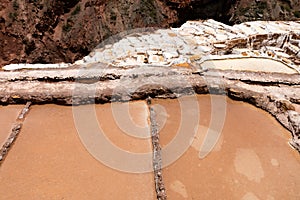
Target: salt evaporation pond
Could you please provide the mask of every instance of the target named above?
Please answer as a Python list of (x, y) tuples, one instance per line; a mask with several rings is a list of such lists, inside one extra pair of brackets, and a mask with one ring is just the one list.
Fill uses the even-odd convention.
[[(32, 106), (30, 111), (26, 118), (22, 130), (13, 147), (0, 168), (0, 199), (11, 200), (20, 199), (24, 200), (41, 199), (47, 200), (60, 199), (87, 199), (91, 200), (108, 199), (143, 199), (152, 200), (156, 199), (153, 174), (151, 173), (138, 173), (134, 174), (118, 171), (104, 165), (87, 152), (80, 139), (75, 126), (73, 118), (72, 107), (53, 105), (43, 105), (39, 106)], [(113, 115), (110, 104), (96, 106), (95, 108), (100, 125), (106, 130), (106, 134), (109, 139), (128, 151), (145, 152), (151, 152), (151, 141), (149, 138), (143, 139), (136, 139), (127, 135), (118, 128), (112, 117)], [(138, 102), (131, 106), (129, 111), (133, 112), (138, 111), (138, 117), (134, 121), (141, 126), (144, 124), (143, 119), (140, 115), (145, 107), (145, 102)], [(81, 107), (85, 109), (86, 105)]]
[[(180, 199), (241, 199), (245, 200), (268, 199), (300, 199), (299, 185), (300, 183), (300, 161), (299, 154), (288, 146), (288, 140), (290, 133), (286, 130), (273, 118), (265, 112), (245, 103), (233, 101), (225, 97), (196, 96), (199, 103), (200, 117), (199, 128), (188, 150), (176, 161), (163, 169), (164, 181), (166, 186), (168, 198), (173, 200)], [(180, 109), (180, 103), (191, 101), (190, 97), (179, 100), (159, 100), (155, 101), (158, 113), (159, 123), (163, 125), (161, 132), (161, 142), (164, 149), (175, 137), (180, 125), (180, 117), (183, 110)], [(211, 152), (205, 158), (200, 158), (203, 142), (209, 128), (214, 129), (210, 124), (213, 119), (211, 110), (213, 101), (214, 112), (218, 112), (223, 109), (225, 99), (226, 102), (226, 115), (222, 132), (218, 141)], [(219, 117), (220, 123), (223, 120)]]

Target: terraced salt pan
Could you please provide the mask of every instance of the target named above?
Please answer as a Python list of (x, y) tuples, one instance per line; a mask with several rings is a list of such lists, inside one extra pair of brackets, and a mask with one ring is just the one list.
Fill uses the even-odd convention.
[[(68, 107), (53, 105), (44, 105), (40, 106), (32, 106), (19, 136), (2, 165), (0, 169), (0, 199), (11, 200), (20, 199), (24, 200), (29, 199), (47, 199), (51, 200), (56, 199), (87, 199), (91, 200), (106, 199), (147, 199), (151, 200), (156, 199), (153, 174), (151, 173), (128, 173), (115, 170), (102, 164), (89, 154), (79, 138), (73, 119), (72, 107)], [(122, 129), (118, 128), (113, 119), (112, 109), (110, 104), (95, 106), (97, 120), (111, 142), (123, 149), (128, 151), (143, 152), (151, 152), (151, 140), (147, 138), (142, 139), (127, 135)], [(147, 121), (147, 108), (144, 102), (137, 102), (128, 104), (129, 109), (134, 123), (143, 128), (147, 127), (146, 119)], [(76, 107), (88, 111), (88, 106)], [(94, 127), (87, 125), (87, 132)], [(123, 105), (117, 105), (119, 110)], [(124, 163), (127, 160), (120, 160)], [(89, 115), (84, 118), (89, 119)], [(111, 153), (103, 151), (103, 153)]]
[[(300, 198), (299, 186), (300, 182), (300, 161), (299, 154), (291, 149), (287, 143), (290, 133), (278, 124), (278, 122), (266, 113), (250, 105), (240, 102), (235, 102), (226, 98), (226, 116), (221, 136), (210, 154), (203, 158), (200, 158), (201, 152), (205, 150), (202, 145), (207, 134), (208, 128), (216, 129), (209, 124), (214, 120), (218, 120), (222, 124), (221, 118), (217, 119), (212, 119), (211, 103), (212, 99), (208, 96), (197, 96), (200, 109), (200, 120), (197, 133), (192, 140), (191, 146), (188, 149), (177, 161), (163, 169), (163, 175), (168, 198), (173, 200), (192, 199), (289, 199), (296, 200)], [(156, 109), (161, 130), (160, 139), (163, 149), (173, 141), (181, 124), (181, 120), (182, 113), (186, 111), (181, 109), (179, 102), (191, 101), (190, 97), (180, 100), (155, 100), (153, 103)], [(222, 97), (213, 96), (215, 102), (220, 102), (215, 107), (217, 113), (223, 108)], [(163, 165), (166, 156), (163, 150)], [(190, 115), (190, 120), (194, 117)]]
[(23, 106), (16, 105), (13, 105), (9, 106), (1, 106), (0, 109), (0, 128), (1, 126), (0, 133), (0, 149), (8, 137), (11, 133), (12, 126), (14, 125), (19, 114), (23, 108)]
[(273, 60), (269, 59), (255, 58), (240, 58), (236, 59), (232, 58), (234, 59), (220, 60), (210, 60), (204, 61), (200, 66), (204, 69), (211, 69), (232, 70), (252, 71), (257, 72), (275, 72), (280, 73), (293, 74), (297, 73), (297, 71), (280, 62)]

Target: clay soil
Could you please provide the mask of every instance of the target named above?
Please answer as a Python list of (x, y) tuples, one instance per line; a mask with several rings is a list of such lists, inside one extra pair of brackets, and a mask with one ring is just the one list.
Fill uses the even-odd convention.
[[(300, 181), (300, 161), (298, 153), (294, 151), (289, 147), (288, 143), (289, 132), (282, 127), (268, 114), (248, 104), (233, 101), (226, 98), (213, 96), (214, 101), (208, 96), (198, 96), (199, 108), (201, 115), (198, 130), (188, 150), (175, 162), (163, 169), (164, 180), (167, 191), (168, 199), (241, 199), (246, 200), (251, 199), (300, 199), (299, 187)], [(184, 111), (180, 109), (180, 104), (178, 100), (157, 100), (155, 103), (162, 128), (161, 135), (161, 143), (164, 148), (173, 140), (180, 126), (181, 114)], [(226, 102), (226, 117), (221, 135), (212, 152), (202, 159), (199, 156), (204, 147), (202, 146), (204, 138), (207, 134), (208, 128), (215, 129), (210, 124), (212, 120), (219, 120), (221, 124), (223, 119), (213, 119), (211, 110), (212, 102), (220, 102), (216, 104), (214, 103), (217, 112), (223, 108), (224, 99)], [(190, 97), (180, 102), (191, 101)], [(173, 156), (168, 153), (168, 157)]]

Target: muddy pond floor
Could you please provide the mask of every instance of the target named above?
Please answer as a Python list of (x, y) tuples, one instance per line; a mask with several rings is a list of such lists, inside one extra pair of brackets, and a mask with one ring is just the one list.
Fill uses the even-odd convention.
[[(146, 101), (136, 101), (128, 103), (119, 103), (71, 107), (55, 105), (33, 105), (25, 119), (20, 134), (0, 167), (0, 199), (132, 199), (157, 199), (151, 160), (152, 155), (151, 134), (149, 123), (149, 110)], [(300, 199), (299, 187), (300, 183), (300, 155), (287, 144), (291, 134), (279, 124), (275, 119), (265, 112), (245, 103), (234, 101), (222, 96), (195, 95), (195, 96), (169, 100), (153, 99), (151, 106), (155, 110), (160, 138), (160, 143), (162, 150), (162, 171), (167, 197), (172, 200), (181, 199), (241, 199), (245, 200), (268, 199)], [(0, 108), (1, 131), (0, 143), (5, 141), (22, 106), (8, 106)], [(116, 148), (137, 158), (130, 162), (118, 151), (114, 151), (98, 141), (105, 138)], [(99, 137), (99, 130), (103, 133), (103, 137)]]

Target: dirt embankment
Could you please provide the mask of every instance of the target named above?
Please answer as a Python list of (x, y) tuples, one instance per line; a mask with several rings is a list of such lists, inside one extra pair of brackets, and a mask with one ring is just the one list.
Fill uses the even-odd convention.
[(234, 23), (252, 20), (293, 20), (300, 16), (298, 12), (300, 6), (298, 1), (250, 1), (220, 0), (216, 1), (208, 0), (187, 1), (169, 0), (141, 0), (137, 1), (133, 0), (114, 0), (110, 1), (106, 0), (99, 1), (93, 0), (77, 0), (73, 1), (69, 0), (64, 1), (60, 0), (51, 1), (47, 0), (13, 0), (14, 1), (2, 0), (0, 4), (0, 66), (12, 63), (48, 63), (73, 62), (85, 56), (102, 41), (110, 36), (126, 30), (143, 27), (150, 27), (154, 26), (161, 27), (177, 26), (183, 23), (187, 20), (212, 18), (223, 22)]

